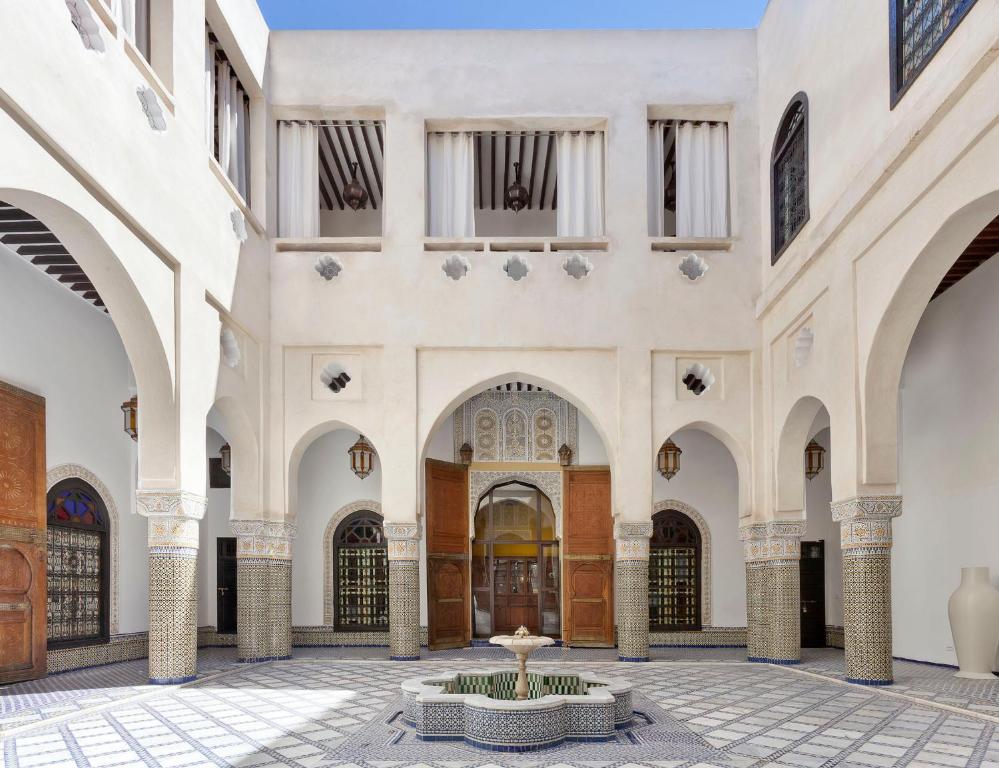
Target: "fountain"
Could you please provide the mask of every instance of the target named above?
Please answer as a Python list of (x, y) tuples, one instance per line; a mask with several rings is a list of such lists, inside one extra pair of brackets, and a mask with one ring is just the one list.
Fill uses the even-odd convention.
[(429, 741), (461, 741), (477, 747), (496, 751), (523, 752), (554, 746), (567, 740), (604, 742), (614, 740), (616, 729), (629, 727), (633, 718), (631, 685), (620, 681), (600, 678), (584, 673), (557, 671), (527, 671), (526, 661), (536, 649), (554, 644), (553, 638), (533, 636), (522, 626), (512, 635), (492, 637), (490, 642), (508, 648), (518, 659), (518, 672), (489, 670), (448, 673), (403, 681), (401, 686), (404, 696), (403, 720), (415, 729), (418, 739)]

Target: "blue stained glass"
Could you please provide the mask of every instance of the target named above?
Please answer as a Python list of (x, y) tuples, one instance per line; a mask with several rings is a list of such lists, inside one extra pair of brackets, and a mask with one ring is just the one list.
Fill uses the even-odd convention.
[(51, 498), (48, 508), (48, 519), (53, 522), (64, 523), (74, 523), (89, 526), (103, 527), (104, 522), (100, 507), (90, 495), (79, 489), (70, 489), (56, 494)]

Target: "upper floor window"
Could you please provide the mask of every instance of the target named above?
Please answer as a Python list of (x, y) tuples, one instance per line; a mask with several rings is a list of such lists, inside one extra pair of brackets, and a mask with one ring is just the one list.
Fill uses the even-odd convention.
[(775, 140), (771, 162), (772, 228), (772, 264), (775, 264), (785, 249), (797, 235), (809, 219), (808, 170), (808, 102), (804, 93), (798, 93), (787, 108), (781, 121)]
[(604, 232), (604, 132), (591, 130), (533, 131), (482, 130), (478, 131), (431, 131), (427, 138), (427, 234), (432, 237), (462, 238), (477, 237), (555, 236), (581, 238), (602, 236)]
[(47, 540), (48, 640), (50, 648), (109, 641), (109, 524), (107, 511), (98, 493), (89, 484), (77, 478), (71, 478), (56, 484), (47, 494)]
[(892, 106), (896, 103), (933, 57), (977, 0), (889, 0), (891, 15), (891, 58)]
[(382, 227), (384, 122), (368, 120), (315, 121), (311, 120), (283, 120), (278, 122), (278, 236), (293, 238), (380, 236)]
[(110, 0), (113, 13), (120, 20), (126, 36), (131, 40), (147, 62), (151, 62), (151, 15), (150, 0)]
[(711, 238), (727, 237), (730, 233), (729, 212), (728, 128), (725, 122), (664, 120), (651, 120), (648, 129), (648, 216), (649, 234), (654, 237)]
[(231, 66), (228, 58), (211, 29), (206, 27), (206, 40), (204, 73), (205, 91), (205, 119), (206, 141), (219, 165), (244, 201), (250, 203), (250, 98)]

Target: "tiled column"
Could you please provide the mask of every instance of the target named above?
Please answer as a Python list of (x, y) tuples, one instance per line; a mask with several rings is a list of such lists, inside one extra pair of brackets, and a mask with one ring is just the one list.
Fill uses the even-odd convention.
[(206, 497), (182, 491), (155, 491), (137, 490), (136, 495), (137, 511), (148, 518), (148, 548), (149, 589), (148, 596), (149, 637), (149, 681), (154, 684), (173, 684), (193, 680), (197, 674), (197, 583), (198, 523), (205, 511)]
[(749, 661), (779, 664), (796, 664), (800, 662), (800, 584), (799, 580), (800, 542), (804, 529), (804, 521), (771, 521), (761, 525), (748, 526), (742, 530), (747, 571), (747, 610), (749, 625)]
[(640, 662), (649, 660), (649, 540), (652, 534), (652, 521), (618, 522), (615, 527), (616, 553), (616, 575), (618, 582), (615, 592), (619, 602), (617, 607), (619, 661)]
[(388, 543), (389, 573), (389, 616), (390, 658), (394, 660), (414, 660), (420, 658), (420, 621), (419, 552), (418, 525), (414, 523), (385, 523), (383, 527)]
[(295, 528), (288, 524), (263, 521), (233, 521), (232, 526), (237, 536), (237, 629), (238, 659), (243, 662), (253, 662), (279, 658), (289, 658), (291, 654), (291, 541)]
[(851, 682), (869, 685), (887, 685), (893, 683), (891, 600), (891, 549), (892, 539), (891, 520), (902, 513), (902, 496), (860, 496), (831, 504), (832, 518), (841, 523), (841, 542), (843, 562), (843, 594), (846, 679)]

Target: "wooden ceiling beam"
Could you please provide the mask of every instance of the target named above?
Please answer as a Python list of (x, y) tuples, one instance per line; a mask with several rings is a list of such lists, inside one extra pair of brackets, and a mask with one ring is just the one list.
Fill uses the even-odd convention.
[(531, 165), (530, 178), (528, 186), (528, 209), (530, 210), (533, 205), (535, 189), (535, 172), (537, 165), (538, 158), (539, 136), (537, 132), (532, 133), (532, 144)]

